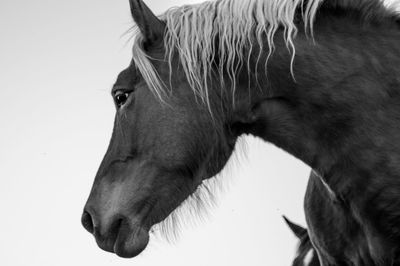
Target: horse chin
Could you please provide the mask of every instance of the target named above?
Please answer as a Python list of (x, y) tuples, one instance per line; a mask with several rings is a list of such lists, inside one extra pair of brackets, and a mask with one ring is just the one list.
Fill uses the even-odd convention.
[(113, 249), (114, 253), (120, 257), (125, 258), (131, 258), (135, 257), (141, 253), (147, 246), (149, 242), (149, 230), (142, 227), (131, 228), (130, 226), (122, 226), (115, 241)]

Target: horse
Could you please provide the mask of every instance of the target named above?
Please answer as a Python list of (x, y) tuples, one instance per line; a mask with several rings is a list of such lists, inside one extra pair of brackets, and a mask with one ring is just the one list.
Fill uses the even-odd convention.
[(287, 217), (283, 216), (284, 220), (296, 237), (300, 240), (296, 256), (291, 266), (320, 266), (319, 259), (318, 261), (318, 256), (311, 242), (307, 229), (300, 226), (290, 221)]
[(81, 218), (82, 224), (95, 238), (99, 248), (125, 258), (135, 257), (145, 249), (155, 226), (162, 224), (189, 202), (196, 208), (208, 203), (202, 196), (207, 188), (204, 184), (220, 173), (235, 150), (238, 138), (243, 135), (253, 135), (277, 146), (307, 164), (312, 170), (305, 201), (305, 213), (310, 238), (322, 265), (400, 265), (400, 14), (377, 0), (220, 0), (173, 8), (158, 17), (140, 0), (130, 0), (130, 11), (137, 26), (130, 65), (119, 74), (111, 92), (116, 108), (114, 127), (108, 149), (100, 165)]

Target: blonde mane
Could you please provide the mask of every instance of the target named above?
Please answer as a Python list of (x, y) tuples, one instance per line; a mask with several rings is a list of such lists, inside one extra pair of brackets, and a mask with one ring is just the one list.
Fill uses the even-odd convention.
[[(247, 65), (255, 45), (260, 48), (260, 57), (264, 47), (264, 37), (267, 41), (268, 56), (265, 63), (265, 68), (269, 57), (274, 52), (274, 37), (279, 27), (283, 28), (285, 42), (292, 55), (292, 65), (295, 54), (295, 47), (293, 41), (298, 30), (295, 24), (296, 11), (301, 10), (304, 23), (305, 31), (312, 34), (315, 16), (322, 2), (332, 7), (341, 6), (353, 8), (357, 5), (362, 9), (372, 3), (384, 7), (379, 0), (366, 0), (360, 1), (344, 0), (218, 0), (194, 5), (189, 5), (173, 8), (164, 13), (160, 17), (166, 24), (166, 31), (164, 41), (167, 59), (170, 63), (172, 56), (177, 53), (190, 86), (195, 94), (209, 105), (209, 79), (214, 59), (214, 55), (218, 54), (218, 70), (221, 82), (225, 82), (222, 76), (223, 72), (227, 74), (232, 85), (232, 91), (236, 89), (235, 78), (242, 65)], [(136, 66), (150, 88), (161, 100), (166, 93), (166, 86), (160, 78), (141, 46), (143, 37), (139, 34), (136, 39), (133, 50), (133, 59)], [(242, 53), (246, 48), (248, 52), (246, 56)]]

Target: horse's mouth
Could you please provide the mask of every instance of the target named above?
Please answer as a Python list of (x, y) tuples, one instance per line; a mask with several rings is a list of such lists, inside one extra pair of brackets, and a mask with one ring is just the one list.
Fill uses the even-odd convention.
[(114, 253), (120, 257), (125, 258), (132, 258), (140, 254), (147, 246), (149, 242), (149, 230), (141, 226), (135, 225), (130, 225), (128, 221), (121, 221), (112, 234), (108, 234), (107, 238), (99, 237), (95, 235), (98, 246), (102, 249), (108, 252)]
[(147, 246), (149, 242), (149, 231), (141, 227), (137, 227), (133, 232), (126, 231), (124, 232), (122, 227), (118, 235), (113, 247), (114, 253), (121, 257), (126, 258), (132, 258), (140, 254)]

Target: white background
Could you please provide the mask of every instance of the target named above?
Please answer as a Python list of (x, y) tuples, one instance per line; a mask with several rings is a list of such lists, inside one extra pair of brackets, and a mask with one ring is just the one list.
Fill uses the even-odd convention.
[[(302, 205), (309, 169), (296, 159), (271, 145), (248, 137), (247, 159), (240, 159), (232, 163), (229, 171), (223, 175), (226, 190), (218, 196), (218, 207), (214, 208), (203, 222), (183, 229), (179, 240), (172, 244), (158, 238), (152, 239), (146, 251), (137, 258), (126, 260), (100, 250), (92, 237), (80, 224), (80, 216), (98, 166), (107, 147), (113, 124), (114, 107), (109, 92), (118, 72), (130, 63), (131, 48), (130, 35), (123, 35), (132, 25), (128, 4), (128, 0), (109, 1), (93, 0), (71, 0), (67, 1), (43, 0), (0, 0), (0, 11), (0, 188), (0, 265), (52, 266), (57, 265), (129, 265), (144, 266), (167, 265), (190, 266), (218, 265), (227, 266), (290, 265), (295, 252), (297, 241), (283, 222), (281, 215), (285, 214), (295, 221), (304, 224)], [(195, 2), (188, 0), (147, 0), (148, 4), (157, 14), (174, 5)]]

